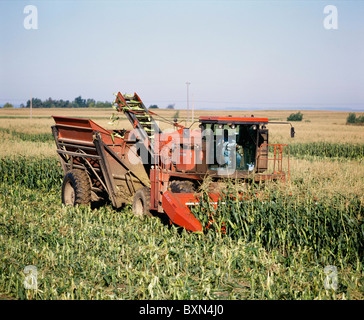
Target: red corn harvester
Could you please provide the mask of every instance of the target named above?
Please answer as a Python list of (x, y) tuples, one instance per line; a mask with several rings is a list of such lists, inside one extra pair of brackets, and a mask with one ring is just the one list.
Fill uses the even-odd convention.
[[(131, 204), (136, 215), (166, 214), (171, 222), (192, 231), (203, 231), (202, 223), (190, 212), (190, 206), (199, 205), (200, 195), (196, 191), (208, 176), (211, 182), (209, 196), (211, 205), (216, 206), (221, 198), (218, 188), (220, 182), (227, 178), (235, 178), (242, 182), (272, 180), (280, 179), (284, 180), (289, 179), (289, 153), (287, 144), (269, 144), (267, 124), (272, 123), (291, 123), (285, 122), (269, 122), (267, 118), (226, 116), (222, 117), (208, 116), (200, 116), (198, 130), (178, 124), (176, 119), (172, 123), (173, 131), (164, 133), (159, 127), (155, 118), (160, 117), (146, 108), (138, 95), (123, 95), (119, 92), (114, 103), (118, 111), (123, 112), (133, 126), (133, 130), (107, 130), (98, 125), (93, 120), (54, 116), (55, 123), (52, 130), (64, 176), (62, 187), (62, 202), (67, 205), (88, 204), (92, 202), (102, 203), (109, 200), (115, 208), (119, 208), (126, 204)], [(291, 137), (294, 137), (294, 129), (291, 125)]]

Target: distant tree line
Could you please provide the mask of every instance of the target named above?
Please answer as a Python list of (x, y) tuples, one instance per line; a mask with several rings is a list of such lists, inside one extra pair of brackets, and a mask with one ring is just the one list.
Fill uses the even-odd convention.
[[(66, 100), (59, 99), (61, 100), (56, 100), (51, 98), (45, 99), (47, 100), (42, 100), (38, 98), (32, 98), (32, 108), (111, 108), (113, 103), (109, 102), (96, 101), (93, 99), (83, 99), (80, 95), (72, 101)], [(31, 102), (30, 100), (27, 100), (26, 104), (20, 104), (20, 108), (30, 108)], [(10, 103), (6, 103), (2, 108), (13, 108), (13, 105)], [(147, 107), (150, 109), (159, 109), (158, 105), (154, 104)], [(169, 104), (165, 109), (174, 109), (175, 104)]]
[[(147, 108), (150, 109), (159, 109), (158, 105), (154, 104), (152, 105), (151, 105)], [(170, 104), (165, 108), (168, 109), (174, 109), (175, 104)]]
[[(109, 102), (96, 101), (93, 99), (84, 99), (80, 96), (74, 99), (73, 101), (65, 100), (59, 99), (61, 100), (55, 100), (51, 98), (42, 101), (41, 99), (37, 98), (32, 98), (32, 108), (111, 108), (113, 103)], [(27, 105), (21, 104), (20, 107), (30, 108), (31, 101), (29, 99), (26, 104)]]

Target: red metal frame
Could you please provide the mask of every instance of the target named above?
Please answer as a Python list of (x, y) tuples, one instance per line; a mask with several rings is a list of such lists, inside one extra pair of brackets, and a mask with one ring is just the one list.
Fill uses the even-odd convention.
[[(289, 146), (286, 144), (275, 144), (263, 143), (258, 149), (257, 159), (272, 161), (273, 161), (273, 174), (280, 174), (284, 173), (283, 170), (283, 151), (286, 146), (287, 150), (287, 175), (289, 180), (290, 178), (289, 155)], [(268, 155), (266, 158), (261, 156), (261, 150), (263, 146), (267, 146), (269, 149), (269, 146), (274, 146), (274, 157), (270, 159)], [(276, 163), (278, 163), (277, 165), (278, 169), (277, 170), (279, 171), (276, 171)], [(269, 151), (268, 149), (268, 153), (269, 155)]]
[(93, 136), (96, 131), (100, 132), (102, 139), (105, 143), (109, 145), (116, 144), (122, 144), (124, 140), (118, 137), (111, 137), (112, 131), (107, 130), (97, 124), (93, 121), (89, 119), (71, 118), (68, 117), (52, 116), (57, 125), (59, 133), (59, 139), (64, 141), (77, 142), (82, 144), (93, 145)]

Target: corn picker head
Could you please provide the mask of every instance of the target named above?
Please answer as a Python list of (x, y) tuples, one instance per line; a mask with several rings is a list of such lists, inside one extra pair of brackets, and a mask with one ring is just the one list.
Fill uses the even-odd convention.
[[(215, 183), (227, 178), (234, 178), (244, 182), (283, 179), (289, 179), (289, 161), (288, 146), (284, 144), (268, 144), (268, 118), (244, 117), (199, 117), (199, 129), (191, 129), (172, 121), (173, 130), (162, 132), (156, 120), (159, 116), (146, 108), (138, 95), (124, 95), (119, 92), (116, 96), (114, 106), (116, 110), (125, 114), (132, 126), (132, 130), (105, 130), (91, 120), (60, 117), (54, 117), (56, 125), (52, 127), (63, 170), (68, 179), (63, 184), (62, 191), (67, 195), (62, 199), (78, 199), (77, 196), (71, 197), (66, 192), (77, 192), (76, 178), (72, 179), (68, 176), (78, 169), (87, 174), (88, 179), (80, 179), (89, 184), (83, 188), (91, 194), (90, 199), (109, 199), (116, 208), (126, 203), (133, 203), (133, 211), (138, 214), (149, 214), (155, 212), (166, 214), (173, 223), (192, 231), (202, 231), (204, 226), (190, 211), (190, 207), (199, 205), (200, 197), (196, 190), (207, 178)], [(210, 203), (214, 206), (218, 205), (221, 195), (215, 190), (209, 193)], [(291, 133), (292, 137), (294, 133), (293, 127)]]

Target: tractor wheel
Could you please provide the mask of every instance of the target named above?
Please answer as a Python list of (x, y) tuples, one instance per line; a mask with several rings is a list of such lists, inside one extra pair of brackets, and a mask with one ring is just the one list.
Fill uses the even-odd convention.
[(73, 205), (71, 206), (80, 205), (88, 205), (91, 201), (91, 187), (90, 183), (89, 178), (86, 172), (81, 170), (73, 169), (66, 173), (63, 180), (62, 189), (62, 203), (66, 205)]
[(133, 202), (132, 206), (133, 212), (135, 215), (140, 217), (145, 216), (152, 216), (150, 212), (150, 200), (151, 202), (150, 195), (150, 188), (146, 187), (140, 188), (142, 189), (137, 190), (133, 198)]
[(192, 181), (190, 181), (186, 180), (182, 181), (175, 180), (171, 182), (169, 187), (172, 192), (175, 193), (195, 193), (196, 190)]

